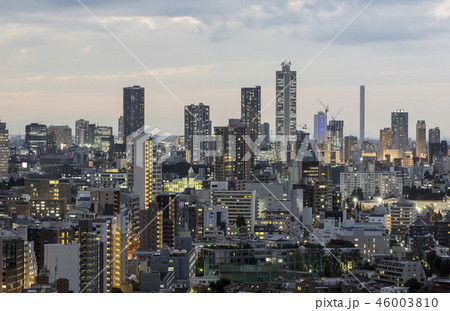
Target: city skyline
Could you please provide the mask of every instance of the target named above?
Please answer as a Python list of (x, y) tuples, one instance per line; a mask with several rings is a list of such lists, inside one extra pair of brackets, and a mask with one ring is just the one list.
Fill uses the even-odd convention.
[[(182, 1), (18, 0), (2, 5), (0, 27), (0, 193), (0, 293), (316, 293), (327, 298), (315, 300), (315, 309), (372, 307), (441, 307), (447, 304), (433, 295), (450, 291), (450, 148), (449, 96), (450, 0), (336, 0), (250, 0)], [(367, 302), (352, 298), (355, 293), (374, 294)], [(347, 304), (332, 297), (336, 293), (352, 295)], [(401, 293), (411, 293), (410, 298), (396, 298)]]
[[(275, 96), (273, 73), (284, 58), (292, 61), (292, 70), (299, 72), (315, 54), (363, 5), (352, 0), (331, 4), (320, 1), (280, 1), (278, 10), (265, 3), (249, 3), (247, 7), (241, 7), (235, 2), (217, 5), (223, 10), (223, 24), (214, 24), (210, 18), (219, 14), (215, 9), (202, 6), (200, 1), (187, 5), (176, 2), (170, 7), (153, 3), (138, 3), (142, 10), (125, 9), (118, 2), (108, 6), (88, 0), (85, 4), (144, 61), (154, 73), (186, 105), (202, 102), (211, 107), (211, 119), (214, 125), (225, 125), (228, 118), (239, 115), (240, 89), (248, 85), (261, 85), (262, 122), (269, 122), (275, 130), (275, 102), (264, 108)], [(4, 111), (0, 118), (6, 122), (11, 135), (25, 133), (25, 125), (35, 122), (51, 125), (66, 124), (73, 128), (75, 120), (85, 118), (97, 123), (114, 127), (115, 134), (122, 106), (120, 93), (123, 87), (139, 84), (147, 89), (146, 112), (147, 123), (181, 135), (183, 131), (183, 107), (148, 73), (77, 3), (67, 4), (50, 3), (42, 6), (30, 5), (19, 11), (27, 1), (20, 1), (6, 6), (8, 15), (0, 25), (11, 35), (1, 37), (4, 46), (2, 83), (0, 98)], [(377, 138), (379, 129), (389, 126), (389, 113), (401, 107), (410, 113), (409, 132), (414, 133), (415, 120), (425, 120), (430, 127), (440, 126), (444, 137), (450, 130), (444, 114), (433, 113), (445, 109), (447, 77), (444, 57), (449, 43), (444, 36), (449, 20), (447, 2), (430, 3), (423, 1), (408, 3), (376, 1), (371, 10), (364, 12), (320, 58), (298, 77), (297, 124), (306, 124), (312, 133), (313, 117), (321, 108), (314, 99), (319, 98), (331, 107), (331, 115), (343, 108), (340, 118), (346, 121), (345, 135), (358, 135), (358, 110), (359, 100), (358, 87), (366, 85), (366, 137)], [(222, 53), (224, 46), (233, 47), (250, 34), (250, 43), (258, 41), (257, 49), (239, 49), (232, 53)], [(379, 14), (393, 8), (402, 9), (409, 13), (402, 17)], [(187, 49), (182, 54), (169, 41), (176, 41), (181, 34), (185, 37), (177, 43)], [(410, 25), (413, 21), (424, 28), (420, 32)], [(393, 30), (381, 37), (381, 31), (391, 26)], [(56, 11), (60, 12), (58, 18), (46, 16)], [(268, 37), (267, 42), (260, 42), (262, 33)], [(383, 21), (385, 25), (380, 30), (374, 31)], [(198, 48), (205, 52), (194, 57)], [(153, 16), (141, 16), (147, 12), (152, 12)], [(324, 25), (315, 31), (313, 25)], [(142, 53), (150, 47), (151, 54)], [(428, 44), (434, 39), (433, 49)], [(306, 19), (296, 20), (299, 15)], [(62, 37), (63, 30), (69, 34)], [(404, 19), (403, 25), (397, 18)]]

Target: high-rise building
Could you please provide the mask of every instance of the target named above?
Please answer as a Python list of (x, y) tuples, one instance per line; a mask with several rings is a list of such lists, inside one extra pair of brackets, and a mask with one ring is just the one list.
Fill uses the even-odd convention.
[(80, 288), (81, 292), (90, 293), (102, 293), (107, 291), (107, 282), (106, 271), (102, 270), (108, 265), (107, 258), (108, 231), (107, 225), (105, 221), (94, 219), (88, 219), (84, 220), (79, 220), (77, 230), (78, 236), (78, 240), (80, 244), (79, 258), (80, 274)]
[(205, 154), (201, 151), (205, 151), (208, 144), (204, 136), (208, 136), (211, 135), (210, 106), (199, 103), (199, 105), (193, 105), (185, 106), (184, 118), (185, 120), (184, 124), (185, 128), (185, 140), (186, 162), (193, 164), (205, 164), (209, 160), (205, 158)]
[(392, 149), (407, 150), (409, 146), (408, 125), (408, 113), (403, 109), (398, 109), (392, 112), (391, 118), (392, 138)]
[(256, 87), (241, 88), (241, 118), (244, 123), (245, 131), (245, 135), (247, 135), (254, 141), (258, 138), (261, 132), (261, 86), (254, 86)]
[(163, 222), (163, 216), (156, 203), (151, 203), (148, 209), (139, 211), (140, 226), (139, 247), (139, 251), (160, 251), (163, 246), (163, 234), (162, 230)]
[(402, 234), (406, 233), (416, 220), (417, 216), (417, 211), (415, 203), (400, 199), (397, 203), (393, 204), (390, 208), (391, 220), (391, 232), (395, 234)]
[(114, 144), (114, 140), (113, 131), (112, 127), (104, 126), (97, 126), (94, 131), (94, 144), (97, 148), (98, 149), (106, 153), (110, 152)]
[(131, 87), (125, 87), (123, 90), (123, 106), (124, 128), (124, 140), (132, 133), (144, 126), (145, 122), (145, 105), (144, 94), (145, 88), (136, 85)]
[(228, 213), (228, 221), (232, 223), (236, 224), (239, 217), (243, 217), (247, 224), (247, 228), (249, 228), (252, 233), (258, 212), (258, 201), (257, 197), (256, 190), (246, 191), (227, 191), (215, 190), (211, 192), (211, 201), (212, 205), (216, 206), (217, 205), (226, 206)]
[(128, 175), (128, 186), (130, 191), (140, 196), (139, 197), (140, 210), (148, 209), (150, 207), (150, 203), (154, 202), (156, 196), (162, 192), (162, 165), (159, 160), (157, 150), (159, 145), (155, 142), (156, 138), (150, 133), (146, 133), (146, 129), (142, 128), (141, 130), (133, 132), (131, 136), (127, 138), (127, 159)]
[[(254, 86), (256, 87), (242, 88), (241, 91), (241, 119), (243, 123), (244, 127), (244, 134), (248, 137), (253, 141), (257, 140), (261, 133), (261, 86)], [(249, 152), (251, 156), (249, 160), (250, 169), (252, 172), (256, 162), (256, 158), (253, 152)]]
[(344, 146), (343, 159), (346, 163), (353, 159), (354, 152), (356, 151), (358, 142), (357, 137), (353, 136), (346, 136), (344, 139)]
[(433, 164), (436, 156), (446, 156), (448, 152), (447, 151), (447, 144), (445, 140), (441, 142), (440, 131), (439, 127), (435, 127), (437, 128), (431, 128), (429, 131), (429, 148), (428, 153), (429, 165)]
[(327, 139), (330, 141), (332, 149), (337, 150), (342, 150), (344, 141), (344, 134), (343, 136), (344, 130), (344, 121), (342, 120), (330, 120), (328, 125), (327, 128)]
[(365, 87), (366, 86), (362, 85), (360, 87), (360, 135), (359, 139), (360, 143), (359, 145), (361, 146), (365, 139)]
[(161, 194), (156, 197), (156, 202), (158, 206), (158, 210), (162, 212), (162, 240), (164, 244), (170, 247), (174, 247), (176, 232), (176, 213), (178, 204), (177, 195), (173, 194)]
[(0, 293), (19, 293), (24, 286), (24, 242), (16, 232), (0, 228)]
[(9, 178), (9, 132), (6, 128), (6, 123), (2, 122), (0, 122), (0, 179), (5, 179)]
[(52, 153), (69, 148), (72, 144), (72, 129), (68, 125), (64, 126), (49, 126), (47, 134), (47, 151)]
[(416, 156), (421, 158), (425, 158), (426, 156), (427, 147), (426, 140), (426, 124), (424, 120), (418, 120), (416, 126)]
[(93, 146), (95, 143), (95, 133), (96, 125), (94, 122), (93, 124), (89, 123), (86, 132), (85, 130), (84, 141), (85, 145), (88, 145)]
[(124, 118), (123, 114), (119, 117), (118, 122), (118, 143), (124, 143), (125, 139), (124, 138)]
[(245, 131), (244, 123), (239, 119), (229, 119), (229, 126), (218, 127), (214, 127), (214, 133), (216, 140), (217, 153), (214, 159), (214, 180), (248, 180), (250, 176), (251, 170), (250, 172), (251, 165), (250, 161), (245, 161), (244, 158), (247, 150), (247, 146), (243, 138)]
[(439, 143), (430, 143), (429, 146), (429, 164), (432, 165), (437, 159), (441, 158), (441, 159), (447, 156), (448, 156), (448, 145), (446, 140), (444, 140)]
[(89, 122), (89, 121), (82, 119), (75, 121), (75, 144), (78, 146), (83, 146), (86, 144), (85, 139), (86, 131), (88, 130)]
[(403, 187), (403, 183), (402, 178), (397, 176), (396, 172), (376, 172), (357, 171), (353, 172), (342, 172), (340, 175), (340, 190), (342, 194), (342, 201), (344, 201), (352, 196), (352, 193), (359, 188), (362, 189), (365, 200), (375, 196), (380, 196), (384, 198), (391, 197), (398, 197), (402, 195)]
[(276, 136), (295, 136), (297, 124), (296, 121), (297, 99), (297, 88), (296, 71), (291, 71), (290, 68), (291, 62), (284, 62), (281, 64), (282, 70), (276, 72)]
[(385, 128), (380, 130), (380, 135), (379, 150), (379, 154), (378, 158), (382, 161), (385, 160), (385, 151), (392, 149), (392, 132), (391, 128)]
[(264, 136), (265, 136), (264, 142), (267, 144), (270, 143), (270, 124), (266, 122), (262, 124), (261, 131), (261, 135)]
[(27, 125), (25, 129), (26, 134), (25, 135), (25, 139), (26, 147), (29, 152), (33, 152), (37, 154), (45, 153), (47, 145), (47, 126), (43, 124), (33, 123)]
[(439, 127), (435, 127), (437, 128), (430, 128), (429, 131), (429, 144), (438, 143), (442, 142), (441, 141), (440, 136), (440, 131)]
[(133, 193), (129, 192), (121, 192), (120, 197), (120, 205), (125, 207), (127, 212), (129, 210), (128, 223), (127, 238), (128, 244), (127, 251), (127, 255), (131, 260), (133, 252), (139, 249), (139, 242), (140, 221), (139, 196)]
[(322, 144), (327, 138), (327, 113), (321, 111), (314, 115), (314, 137), (318, 144)]

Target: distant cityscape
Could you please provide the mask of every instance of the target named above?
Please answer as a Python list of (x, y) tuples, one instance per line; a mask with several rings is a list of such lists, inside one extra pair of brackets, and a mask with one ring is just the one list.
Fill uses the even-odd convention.
[[(450, 292), (450, 160), (448, 144), (437, 124), (429, 125), (426, 120), (409, 120), (409, 113), (401, 107), (391, 112), (391, 127), (380, 127), (378, 140), (366, 139), (366, 86), (359, 86), (359, 102), (353, 104), (358, 111), (359, 136), (346, 136), (344, 120), (339, 119), (340, 111), (331, 116), (328, 104), (317, 99), (318, 110), (311, 130), (298, 123), (297, 74), (289, 61), (284, 61), (275, 74), (275, 111), (269, 111), (261, 100), (261, 86), (241, 87), (240, 116), (229, 116), (229, 124), (213, 125), (210, 117), (211, 107), (205, 103), (187, 105), (172, 113), (184, 113), (184, 135), (177, 135), (147, 124), (145, 118), (145, 88), (138, 85), (123, 87), (123, 112), (117, 120), (118, 137), (113, 134), (113, 127), (82, 119), (76, 121), (73, 128), (67, 125), (49, 125), (32, 122), (25, 127), (25, 135), (10, 136), (6, 119), (0, 125), (0, 293), (130, 293), (134, 292), (205, 293), (211, 292), (306, 293), (401, 293)], [(275, 116), (274, 128), (260, 120), (263, 112)], [(410, 121), (417, 125), (415, 133), (408, 133)]]

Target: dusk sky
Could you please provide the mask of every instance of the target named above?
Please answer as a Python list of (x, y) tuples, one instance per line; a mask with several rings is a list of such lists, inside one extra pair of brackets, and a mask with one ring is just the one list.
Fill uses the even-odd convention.
[[(272, 100), (275, 93), (275, 74), (283, 60), (291, 60), (293, 70), (300, 71), (369, 1), (290, 0), (227, 1), (187, 0), (152, 1), (80, 0), (185, 104), (204, 103), (211, 106), (213, 126), (226, 125), (228, 118), (240, 117), (240, 88), (257, 85), (262, 86), (262, 121), (274, 125), (275, 106)], [(179, 134), (183, 133), (183, 107), (166, 89), (75, 0), (0, 0), (0, 119), (6, 123), (11, 134), (24, 133), (25, 124), (36, 122), (52, 125), (70, 125), (73, 129), (75, 120), (83, 118), (101, 125), (111, 125), (117, 133), (117, 120), (122, 111), (122, 87), (138, 84), (146, 88), (146, 123)], [(375, 0), (298, 78), (297, 118), (299, 126), (306, 124), (312, 133), (314, 113), (322, 109), (316, 98), (331, 106), (331, 116), (344, 108), (338, 118), (345, 121), (344, 135), (359, 133), (359, 85), (366, 84), (366, 137), (378, 137), (379, 129), (390, 126), (390, 112), (397, 108), (406, 109), (410, 114), (410, 136), (415, 139), (415, 124), (418, 119), (427, 121), (427, 128), (439, 126), (443, 136), (450, 137), (450, 0), (423, 1), (419, 0)]]

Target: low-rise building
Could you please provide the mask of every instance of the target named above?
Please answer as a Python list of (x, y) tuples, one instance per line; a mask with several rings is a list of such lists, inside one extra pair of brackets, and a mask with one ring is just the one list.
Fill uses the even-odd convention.
[(420, 262), (416, 261), (405, 261), (385, 260), (381, 260), (377, 268), (378, 274), (378, 280), (382, 282), (390, 283), (396, 286), (400, 286), (404, 285), (407, 281), (413, 278), (417, 279), (417, 281), (423, 284), (426, 282), (426, 275), (422, 267)]

